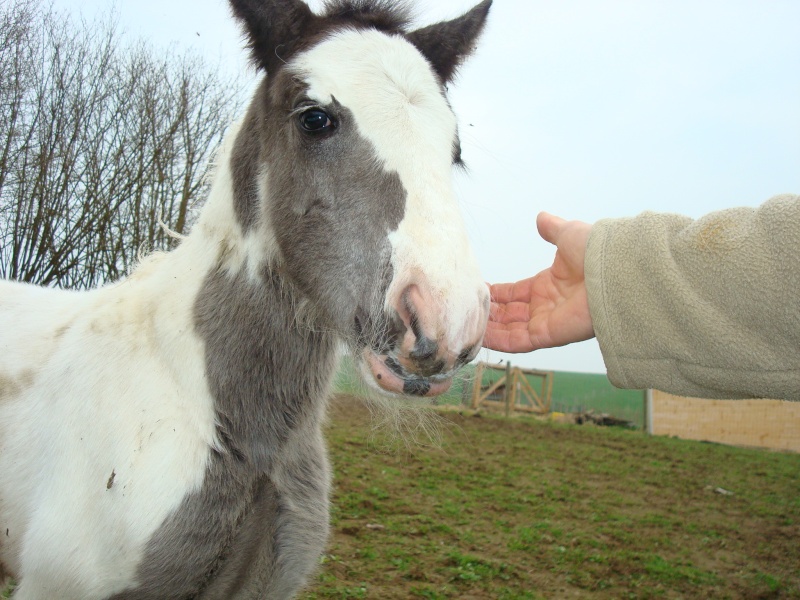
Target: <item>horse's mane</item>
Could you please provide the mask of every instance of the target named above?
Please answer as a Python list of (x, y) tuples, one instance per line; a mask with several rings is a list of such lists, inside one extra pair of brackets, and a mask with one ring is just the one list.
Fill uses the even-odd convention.
[(370, 27), (387, 32), (405, 32), (413, 20), (413, 16), (410, 6), (406, 0), (325, 0), (323, 16), (360, 26)]

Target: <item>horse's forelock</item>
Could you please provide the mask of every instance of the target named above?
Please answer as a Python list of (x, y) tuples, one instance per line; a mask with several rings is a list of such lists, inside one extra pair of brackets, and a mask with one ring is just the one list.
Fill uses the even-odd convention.
[(375, 28), (381, 31), (388, 32), (404, 33), (412, 22), (413, 18), (412, 10), (408, 2), (399, 2), (395, 0), (326, 0), (322, 16), (338, 24), (345, 24)]

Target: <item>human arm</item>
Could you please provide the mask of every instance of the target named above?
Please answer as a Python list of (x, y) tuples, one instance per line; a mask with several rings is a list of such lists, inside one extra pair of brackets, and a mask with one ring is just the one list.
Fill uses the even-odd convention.
[(594, 326), (611, 382), (623, 388), (655, 388), (682, 395), (722, 398), (759, 397), (800, 400), (800, 196), (778, 196), (757, 208), (737, 208), (712, 213), (696, 221), (678, 215), (646, 213), (634, 218), (601, 221), (594, 225), (587, 247), (585, 266), (587, 292)]
[[(588, 241), (583, 246), (574, 239), (542, 231), (542, 235), (558, 247), (555, 264), (529, 280), (491, 286), (494, 301), (484, 346), (511, 353), (566, 344), (596, 335), (612, 382), (620, 388), (655, 388), (677, 394), (715, 398), (768, 397), (800, 401), (800, 196), (776, 197), (760, 207), (732, 209), (713, 213), (697, 221), (675, 214), (645, 213), (635, 218), (600, 221), (589, 229)], [(559, 232), (567, 222), (556, 220)], [(581, 307), (585, 296), (588, 315)]]

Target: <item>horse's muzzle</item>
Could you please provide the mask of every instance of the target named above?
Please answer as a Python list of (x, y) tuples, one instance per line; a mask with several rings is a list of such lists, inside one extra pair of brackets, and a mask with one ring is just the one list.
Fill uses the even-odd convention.
[(397, 394), (425, 397), (431, 397), (443, 394), (450, 388), (453, 380), (454, 371), (427, 376), (410, 373), (406, 371), (397, 359), (388, 355), (379, 355), (367, 348), (364, 352), (364, 358), (377, 385), (385, 391)]
[(451, 322), (446, 306), (434, 300), (436, 296), (424, 283), (415, 283), (407, 287), (392, 304), (394, 311), (392, 321), (398, 325), (391, 348), (380, 350), (366, 349), (363, 357), (376, 384), (384, 390), (392, 393), (426, 397), (441, 395), (450, 388), (455, 372), (475, 357), (479, 351), (488, 313), (488, 294), (482, 286), (471, 303), (471, 310), (463, 311), (469, 316), (456, 323)]

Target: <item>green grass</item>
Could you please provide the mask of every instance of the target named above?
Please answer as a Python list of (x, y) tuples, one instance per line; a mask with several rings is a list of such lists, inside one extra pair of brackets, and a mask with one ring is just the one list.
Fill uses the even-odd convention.
[[(328, 433), (335, 476), (332, 538), (320, 573), (301, 600), (333, 598), (537, 599), (542, 598), (800, 598), (800, 455), (774, 453), (647, 436), (635, 431), (562, 425), (523, 418), (474, 417), (444, 412), (445, 432), (440, 449), (388, 450), (382, 437), (371, 430), (368, 416), (356, 401), (336, 401)], [(717, 494), (716, 487), (735, 492), (731, 496)]]

